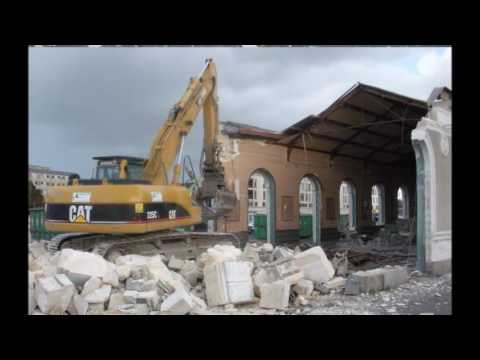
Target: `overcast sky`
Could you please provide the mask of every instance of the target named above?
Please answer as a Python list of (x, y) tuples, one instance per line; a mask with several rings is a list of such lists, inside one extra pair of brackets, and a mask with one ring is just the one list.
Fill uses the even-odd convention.
[[(434, 86), (451, 86), (451, 49), (434, 47), (329, 47), (273, 48), (192, 47), (116, 48), (101, 47), (55, 48), (36, 47), (29, 49), (29, 163), (78, 173), (83, 177), (90, 177), (94, 162), (91, 157), (101, 155), (126, 155), (146, 157), (155, 134), (166, 118), (169, 110), (185, 91), (190, 77), (198, 75), (207, 57), (212, 57), (217, 65), (220, 120), (240, 122), (274, 130), (280, 131), (309, 115), (319, 113), (357, 82), (361, 82), (422, 100), (427, 99)], [(201, 113), (186, 142), (185, 151), (197, 164), (201, 147), (203, 126)]]

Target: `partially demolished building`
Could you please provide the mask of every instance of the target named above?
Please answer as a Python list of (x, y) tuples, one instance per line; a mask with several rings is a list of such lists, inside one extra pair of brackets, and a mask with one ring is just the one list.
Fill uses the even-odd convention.
[[(394, 226), (399, 230), (415, 233), (417, 248), (417, 269), (437, 273), (449, 272), (451, 258), (451, 90), (437, 87), (426, 102), (367, 85), (358, 83), (321, 113), (309, 116), (279, 133), (255, 127), (229, 122), (222, 124), (222, 158), (228, 185), (237, 195), (237, 206), (231, 214), (217, 223), (217, 230), (237, 233), (243, 240), (256, 235), (249, 233), (248, 219), (249, 199), (248, 188), (250, 176), (260, 174), (264, 177), (265, 207), (262, 226), (265, 230), (265, 240), (276, 245), (285, 241), (300, 239), (301, 227), (299, 188), (302, 179), (307, 178), (313, 185), (311, 200), (311, 243), (323, 246), (353, 232), (359, 234), (372, 234), (385, 227)], [(342, 205), (339, 194), (342, 183), (347, 188), (346, 216), (341, 215)], [(375, 186), (379, 200), (379, 209), (372, 209), (372, 190)]]

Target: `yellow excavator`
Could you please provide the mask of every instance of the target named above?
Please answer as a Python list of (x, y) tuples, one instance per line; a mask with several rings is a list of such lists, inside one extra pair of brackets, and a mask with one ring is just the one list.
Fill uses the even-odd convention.
[[(125, 156), (102, 156), (93, 158), (97, 161), (96, 172), (92, 179), (81, 179), (77, 176), (70, 179), (68, 186), (51, 188), (47, 193), (45, 201), (45, 226), (47, 230), (60, 233), (49, 241), (48, 249), (53, 253), (63, 248), (71, 248), (95, 252), (111, 260), (125, 253), (133, 246), (147, 244), (167, 255), (173, 254), (182, 258), (194, 257), (206, 248), (216, 243), (233, 242), (238, 244), (238, 240), (233, 234), (213, 232), (181, 231), (176, 229), (194, 226), (227, 214), (235, 207), (236, 195), (227, 189), (224, 177), (224, 170), (219, 159), (221, 149), (217, 139), (219, 132), (216, 67), (212, 59), (207, 59), (205, 67), (197, 78), (191, 78), (187, 90), (171, 110), (166, 121), (156, 134), (147, 159)], [(203, 108), (204, 134), (201, 167), (202, 183), (192, 194), (181, 181), (184, 139), (190, 131), (199, 113)]]

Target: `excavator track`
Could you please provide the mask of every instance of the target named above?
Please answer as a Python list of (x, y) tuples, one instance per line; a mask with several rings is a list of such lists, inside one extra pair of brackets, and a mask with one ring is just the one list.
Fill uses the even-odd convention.
[(142, 253), (134, 248), (148, 245), (156, 254), (162, 254), (168, 257), (173, 255), (178, 258), (183, 259), (194, 259), (211, 246), (218, 244), (232, 244), (239, 247), (241, 242), (235, 234), (214, 232), (154, 232), (152, 233), (134, 235), (120, 234), (116, 235), (110, 234), (74, 233), (61, 234), (51, 239), (48, 245), (48, 250), (52, 254), (65, 248), (69, 248), (96, 253), (102, 256), (108, 260), (113, 261), (119, 256), (132, 253)]

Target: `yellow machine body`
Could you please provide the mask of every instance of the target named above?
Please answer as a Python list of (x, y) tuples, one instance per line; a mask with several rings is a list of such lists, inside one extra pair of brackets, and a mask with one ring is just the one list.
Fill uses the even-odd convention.
[(167, 185), (123, 184), (103, 184), (101, 185), (75, 185), (64, 187), (56, 187), (49, 190), (46, 196), (46, 215), (45, 226), (48, 231), (64, 232), (107, 233), (115, 234), (126, 233), (145, 233), (164, 230), (193, 225), (201, 223), (201, 208), (195, 205), (187, 189), (183, 186)]

